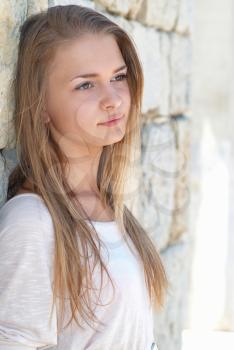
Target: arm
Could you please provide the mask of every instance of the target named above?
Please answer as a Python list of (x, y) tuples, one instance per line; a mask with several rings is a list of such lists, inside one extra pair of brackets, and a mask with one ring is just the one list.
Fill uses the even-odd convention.
[(51, 323), (49, 323), (49, 318), (52, 305), (52, 254), (51, 244), (47, 244), (47, 233), (43, 230), (43, 226), (38, 222), (31, 223), (29, 220), (25, 221), (14, 219), (9, 224), (9, 220), (1, 220), (0, 229), (0, 350), (27, 350), (35, 350), (40, 347), (45, 348), (57, 344), (57, 331), (56, 308), (54, 307)]

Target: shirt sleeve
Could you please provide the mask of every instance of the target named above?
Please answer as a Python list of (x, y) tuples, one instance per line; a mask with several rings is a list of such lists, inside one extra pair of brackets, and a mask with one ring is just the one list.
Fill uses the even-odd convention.
[(41, 221), (30, 217), (30, 211), (28, 214), (30, 219), (35, 221), (17, 219), (17, 213), (13, 210), (11, 214), (11, 220), (4, 220), (0, 214), (0, 324), (0, 350), (26, 350), (46, 349), (57, 344), (57, 330), (56, 307), (55, 305), (50, 321), (50, 315), (53, 300), (52, 289), (53, 242), (48, 240), (48, 232), (45, 231)]

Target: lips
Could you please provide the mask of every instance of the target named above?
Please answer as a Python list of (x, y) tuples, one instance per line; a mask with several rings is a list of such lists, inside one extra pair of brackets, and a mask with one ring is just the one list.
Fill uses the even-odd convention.
[(109, 123), (115, 120), (119, 120), (119, 119), (123, 118), (123, 115), (113, 115), (111, 119), (104, 122), (98, 124), (104, 125)]

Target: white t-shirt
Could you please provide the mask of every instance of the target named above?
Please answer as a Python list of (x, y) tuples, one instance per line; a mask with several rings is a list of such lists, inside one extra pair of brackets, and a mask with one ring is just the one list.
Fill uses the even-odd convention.
[[(72, 350), (158, 350), (153, 335), (153, 315), (144, 278), (143, 266), (138, 257), (129, 249), (120, 232), (115, 221), (104, 222), (92, 221), (100, 237), (107, 248), (102, 247), (101, 252), (115, 286), (115, 296), (110, 283), (104, 283), (101, 297), (102, 303), (109, 304), (104, 306), (97, 306), (95, 313), (106, 326), (98, 325), (96, 331), (84, 323), (85, 329), (78, 327), (74, 320), (61, 334), (57, 335), (57, 312), (55, 306), (50, 325), (49, 319), (52, 303), (53, 263), (54, 241), (54, 230), (51, 216), (41, 197), (35, 194), (30, 193), (17, 195), (4, 204), (0, 210), (0, 350), (33, 350), (37, 349)], [(93, 278), (98, 287), (100, 280), (98, 270), (94, 270)], [(65, 325), (70, 318), (66, 310)], [(107, 277), (103, 281), (108, 281)]]

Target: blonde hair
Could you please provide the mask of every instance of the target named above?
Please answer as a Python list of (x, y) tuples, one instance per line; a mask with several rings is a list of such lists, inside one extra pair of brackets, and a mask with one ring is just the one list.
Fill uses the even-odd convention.
[[(105, 270), (113, 286), (112, 280), (100, 254), (100, 241), (91, 222), (91, 228), (84, 219), (85, 212), (66, 181), (64, 170), (67, 159), (51, 136), (49, 129), (43, 121), (42, 113), (45, 102), (46, 80), (48, 69), (59, 46), (78, 38), (86, 33), (100, 33), (113, 35), (117, 43), (128, 69), (128, 82), (132, 102), (124, 137), (119, 142), (103, 147), (97, 174), (97, 183), (102, 203), (112, 209), (114, 213), (114, 219), (118, 226), (133, 243), (143, 264), (146, 283), (151, 303), (157, 308), (163, 305), (164, 294), (168, 286), (168, 282), (162, 262), (154, 244), (147, 233), (124, 203), (125, 184), (129, 163), (135, 147), (140, 147), (140, 113), (142, 100), (143, 82), (142, 68), (133, 42), (123, 29), (100, 13), (85, 7), (73, 5), (51, 7), (44, 11), (30, 16), (21, 26), (17, 65), (13, 82), (14, 104), (14, 122), (16, 142), (16, 149), (19, 162), (9, 177), (7, 200), (13, 197), (27, 178), (33, 183), (33, 191), (42, 197), (51, 215), (53, 221), (55, 240), (53, 297), (53, 308), (57, 296), (59, 295), (60, 322), (63, 323), (65, 308), (65, 296), (68, 296), (71, 316), (67, 326), (74, 320), (81, 326), (77, 316), (77, 312), (87, 323), (97, 319), (91, 307), (92, 273), (89, 262), (89, 250), (91, 249), (94, 259), (95, 266), (99, 264), (102, 277)], [(86, 290), (84, 284), (88, 286)]]

